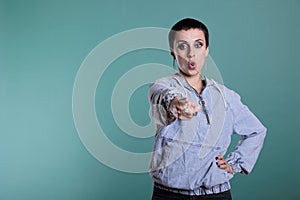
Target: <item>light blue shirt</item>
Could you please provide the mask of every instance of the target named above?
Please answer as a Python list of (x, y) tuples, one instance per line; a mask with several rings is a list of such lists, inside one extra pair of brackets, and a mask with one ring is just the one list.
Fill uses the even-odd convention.
[[(149, 87), (149, 99), (156, 128), (155, 142), (150, 164), (150, 173), (156, 185), (156, 186), (176, 192), (187, 194), (195, 194), (197, 195), (224, 192), (230, 188), (229, 180), (233, 177), (233, 174), (241, 172), (246, 174), (250, 173), (254, 166), (261, 150), (266, 133), (266, 129), (247, 107), (242, 103), (238, 94), (213, 80), (209, 79), (205, 79), (206, 85), (201, 94), (197, 93), (181, 75), (175, 73), (175, 75), (157, 80)], [(190, 120), (177, 120), (169, 111), (169, 104), (175, 96), (188, 98), (191, 101), (200, 105), (200, 112)], [(216, 156), (225, 154), (231, 142), (231, 135), (235, 133), (241, 136), (236, 148), (233, 152), (230, 152), (226, 160), (231, 166), (234, 173), (230, 174), (216, 165)]]

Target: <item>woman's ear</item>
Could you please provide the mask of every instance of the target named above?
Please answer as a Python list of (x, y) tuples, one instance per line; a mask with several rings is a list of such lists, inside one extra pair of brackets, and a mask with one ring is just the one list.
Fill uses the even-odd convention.
[(170, 48), (170, 53), (174, 60), (176, 60), (175, 54), (173, 50), (173, 49)]
[(174, 52), (170, 52), (170, 53), (174, 60), (176, 60), (176, 58)]
[(209, 46), (208, 48), (207, 46), (206, 51), (205, 57), (207, 57), (209, 53)]

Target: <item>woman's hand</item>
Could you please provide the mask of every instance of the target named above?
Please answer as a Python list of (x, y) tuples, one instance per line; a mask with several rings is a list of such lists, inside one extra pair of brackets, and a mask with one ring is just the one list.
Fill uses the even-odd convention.
[(180, 119), (181, 120), (189, 120), (196, 116), (197, 114), (200, 110), (200, 106), (190, 101), (186, 98), (181, 98), (175, 97), (172, 101), (170, 105), (170, 110), (176, 118)]
[(216, 163), (219, 168), (224, 170), (228, 172), (229, 173), (233, 174), (233, 172), (232, 167), (228, 164), (226, 160), (224, 160), (223, 155), (218, 155), (216, 158), (217, 162)]

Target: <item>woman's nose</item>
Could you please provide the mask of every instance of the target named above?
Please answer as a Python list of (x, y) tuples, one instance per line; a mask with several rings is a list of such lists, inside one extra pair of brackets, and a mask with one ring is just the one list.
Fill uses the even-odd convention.
[(189, 58), (193, 58), (191, 57), (195, 56), (194, 52), (192, 48), (189, 48), (187, 53), (187, 57)]

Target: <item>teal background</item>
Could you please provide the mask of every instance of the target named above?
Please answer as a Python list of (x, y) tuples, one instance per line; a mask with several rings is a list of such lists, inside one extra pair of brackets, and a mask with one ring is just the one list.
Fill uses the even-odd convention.
[[(299, 48), (300, 44), (300, 0), (260, 0), (250, 1), (243, 0), (139, 1), (129, 0), (125, 1), (107, 0), (100, 1), (42, 0), (0, 0), (0, 199), (9, 200), (55, 199), (59, 200), (130, 199), (150, 199), (152, 188), (152, 182), (148, 174), (133, 174), (117, 171), (102, 164), (92, 156), (88, 152), (81, 142), (75, 128), (72, 115), (72, 91), (77, 71), (84, 59), (95, 46), (114, 34), (134, 28), (151, 26), (168, 28), (181, 18), (189, 16), (202, 20), (209, 28), (211, 37), (210, 54), (218, 66), (226, 85), (241, 94), (243, 100), (268, 128), (268, 133), (262, 153), (252, 173), (247, 176), (237, 174), (231, 182), (234, 199), (299, 199), (300, 178), (299, 173), (300, 161), (298, 157), (300, 97), (297, 79), (300, 74)], [(172, 63), (168, 53), (148, 50), (131, 55), (124, 60), (122, 69), (113, 66), (107, 70), (106, 76), (99, 83), (96, 96), (98, 118), (112, 141), (122, 148), (136, 152), (151, 151), (153, 139), (138, 139), (127, 136), (114, 124), (109, 107), (111, 90), (118, 77), (138, 64), (153, 62), (171, 65)], [(132, 98), (130, 106), (133, 119), (140, 125), (149, 124), (147, 96), (147, 87), (143, 86), (136, 91)], [(121, 58), (116, 63), (123, 62)]]

